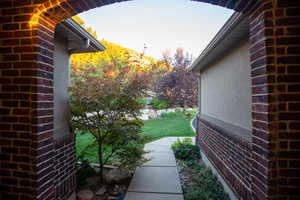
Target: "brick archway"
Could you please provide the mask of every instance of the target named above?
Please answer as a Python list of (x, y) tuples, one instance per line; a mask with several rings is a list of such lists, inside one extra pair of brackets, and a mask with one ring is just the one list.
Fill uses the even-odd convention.
[[(59, 22), (74, 15), (93, 8), (127, 0), (2, 0), (0, 4), (1, 15), (0, 20), (0, 52), (1, 88), (0, 95), (1, 101), (0, 114), (1, 118), (0, 139), (0, 183), (2, 199), (39, 199), (43, 200), (66, 199), (73, 192), (76, 185), (73, 149), (74, 141), (72, 137), (61, 142), (53, 141), (53, 54), (54, 46), (53, 41), (55, 25)], [(250, 47), (252, 74), (252, 98), (253, 126), (252, 157), (256, 164), (252, 166), (250, 190), (251, 195), (244, 197), (242, 189), (238, 195), (244, 199), (291, 199), (299, 194), (299, 177), (292, 177), (299, 172), (300, 139), (299, 134), (300, 103), (299, 84), (300, 74), (299, 43), (300, 39), (299, 16), (300, 2), (293, 0), (199, 0), (249, 14), (250, 34)], [(54, 161), (59, 150), (61, 156), (69, 157), (69, 162), (63, 167), (69, 167), (67, 171), (59, 171)], [(64, 177), (58, 181), (58, 176)], [(66, 147), (71, 149), (63, 151)]]

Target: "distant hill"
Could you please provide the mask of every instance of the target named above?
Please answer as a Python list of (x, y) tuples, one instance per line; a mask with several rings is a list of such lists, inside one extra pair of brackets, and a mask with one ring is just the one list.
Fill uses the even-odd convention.
[[(73, 70), (78, 71), (82, 68), (87, 67), (94, 67), (100, 70), (100, 68), (104, 66), (109, 65), (113, 62), (129, 63), (131, 65), (135, 65), (142, 70), (151, 70), (155, 66), (156, 71), (158, 69), (162, 71), (169, 71), (171, 67), (161, 60), (157, 60), (130, 49), (124, 47), (115, 43), (103, 40), (99, 40), (101, 44), (103, 44), (106, 48), (106, 50), (102, 52), (92, 53), (78, 54), (72, 55), (71, 60), (71, 65)], [(88, 31), (92, 35), (97, 39), (97, 33), (90, 27), (86, 27), (85, 21), (76, 16), (72, 18)], [(119, 66), (122, 67), (122, 65)]]

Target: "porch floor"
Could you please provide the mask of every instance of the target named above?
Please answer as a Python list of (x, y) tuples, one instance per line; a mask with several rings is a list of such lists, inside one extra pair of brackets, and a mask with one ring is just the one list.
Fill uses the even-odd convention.
[(178, 172), (177, 170), (175, 157), (171, 149), (171, 145), (178, 139), (185, 138), (183, 137), (166, 137), (159, 140), (149, 143), (145, 145), (145, 150), (150, 151), (147, 157), (152, 159), (136, 170), (127, 192), (125, 199), (126, 200), (183, 200), (183, 196)]

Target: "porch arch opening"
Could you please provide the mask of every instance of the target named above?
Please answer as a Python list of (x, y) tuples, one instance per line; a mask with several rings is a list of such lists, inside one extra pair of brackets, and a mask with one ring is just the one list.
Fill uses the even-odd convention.
[[(50, 8), (47, 2), (40, 7), (38, 12), (31, 20), (31, 25), (41, 31), (40, 33), (45, 32), (45, 29), (52, 29), (58, 26), (56, 25), (66, 19), (85, 11), (98, 7), (100, 7), (114, 3), (125, 2), (127, 1), (102, 1), (92, 0), (88, 1), (82, 0), (76, 0), (78, 1), (70, 0), (71, 1), (66, 0), (57, 4), (55, 3), (50, 3)], [(238, 178), (236, 182), (234, 183), (229, 182), (230, 178), (228, 175), (229, 173), (233, 177), (237, 176), (230, 170), (221, 172), (219, 168), (218, 171), (223, 177), (234, 192), (238, 196), (242, 198), (247, 198), (253, 194), (251, 190), (252, 184)], [(255, 8), (257, 4), (256, 0), (251, 1), (245, 0), (236, 1), (228, 0), (221, 1), (212, 1), (207, 2), (210, 3), (237, 11), (237, 12), (246, 13)], [(204, 153), (209, 154), (216, 154), (209, 159), (213, 165), (217, 168), (217, 165), (220, 165), (221, 158), (217, 156), (216, 152), (213, 152), (210, 146), (205, 143), (198, 143), (203, 146)], [(245, 151), (249, 153), (249, 160), (251, 156), (250, 148), (251, 144), (249, 143)], [(53, 186), (59, 190), (59, 187), (61, 187), (60, 183), (53, 180), (56, 184)], [(65, 143), (66, 139), (65, 141), (59, 141), (64, 143), (63, 147), (64, 145), (70, 145), (70, 143)], [(73, 139), (69, 137), (69, 142), (74, 143)], [(40, 34), (39, 37), (43, 38), (45, 34)], [(70, 179), (74, 179), (74, 173), (70, 177)], [(44, 40), (49, 40), (49, 38), (45, 37)], [(248, 20), (252, 19), (250, 15)], [(208, 1), (198, 1), (208, 3), (206, 2)], [(250, 49), (253, 44), (250, 44)], [(251, 176), (249, 173), (247, 176)], [(239, 187), (240, 184), (243, 187)]]

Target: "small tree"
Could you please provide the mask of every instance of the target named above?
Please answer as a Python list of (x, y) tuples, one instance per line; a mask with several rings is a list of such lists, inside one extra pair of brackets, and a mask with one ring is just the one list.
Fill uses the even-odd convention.
[[(141, 120), (138, 120), (138, 116), (143, 105), (139, 102), (139, 97), (143, 96), (144, 92), (147, 88), (150, 80), (149, 74), (139, 74), (128, 71), (126, 66), (123, 71), (118, 71), (116, 66), (107, 66), (103, 72), (99, 73), (93, 68), (86, 68), (79, 73), (72, 73), (72, 85), (70, 88), (71, 97), (70, 102), (72, 114), (72, 126), (76, 129), (92, 135), (95, 140), (93, 144), (98, 147), (98, 156), (100, 167), (100, 172), (101, 182), (105, 181), (103, 172), (104, 166), (112, 156), (122, 157), (122, 148), (128, 148), (128, 142), (136, 144), (135, 148), (139, 145), (145, 143), (145, 139), (139, 134), (143, 124)], [(135, 164), (140, 159), (144, 153), (142, 145), (137, 150)]]
[(197, 105), (197, 78), (195, 74), (186, 70), (190, 65), (192, 61), (192, 57), (187, 53), (185, 56), (182, 48), (178, 48), (173, 58), (170, 55), (170, 53), (166, 52), (163, 54), (163, 58), (166, 62), (170, 63), (173, 67), (172, 71), (167, 73), (158, 81), (155, 89), (161, 99), (168, 101), (172, 105), (180, 106), (184, 108), (188, 106), (193, 107)]

